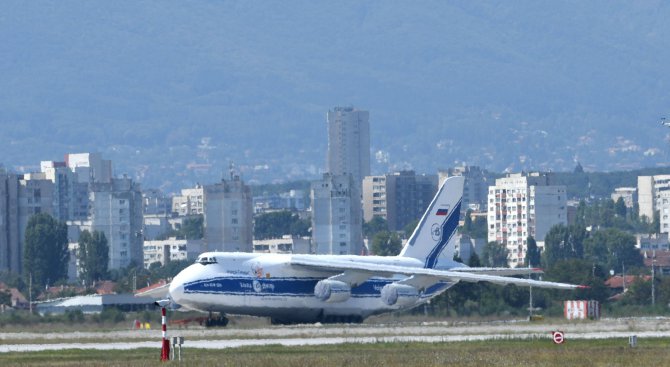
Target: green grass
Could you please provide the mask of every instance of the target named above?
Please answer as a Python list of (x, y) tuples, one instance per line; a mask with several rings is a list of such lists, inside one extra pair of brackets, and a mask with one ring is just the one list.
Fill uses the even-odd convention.
[[(393, 343), (298, 347), (284, 347), (276, 345), (219, 350), (183, 349), (184, 364), (199, 366), (317, 366), (321, 367), (340, 366), (422, 366), (586, 366), (665, 366), (670, 358), (670, 339), (639, 339), (637, 348), (630, 348), (625, 339), (607, 339), (609, 340), (568, 341), (563, 345), (554, 345), (550, 340), (510, 340), (482, 342), (436, 343)], [(99, 366), (165, 366), (159, 362), (160, 350), (156, 348), (125, 351), (94, 351), (68, 350), (55, 352), (15, 353), (0, 354), (0, 366), (67, 366), (76, 365)], [(176, 361), (167, 365), (177, 365)]]

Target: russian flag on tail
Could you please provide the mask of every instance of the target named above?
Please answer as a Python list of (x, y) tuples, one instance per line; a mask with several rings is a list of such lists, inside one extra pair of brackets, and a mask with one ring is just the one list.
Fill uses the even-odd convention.
[(439, 216), (446, 216), (448, 213), (448, 209), (444, 208), (441, 208), (437, 210), (436, 215)]

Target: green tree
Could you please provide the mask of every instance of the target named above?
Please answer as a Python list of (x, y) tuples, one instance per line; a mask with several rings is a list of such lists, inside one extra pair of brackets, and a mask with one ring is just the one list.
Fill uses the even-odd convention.
[(372, 240), (371, 247), (372, 253), (379, 256), (394, 256), (399, 254), (402, 248), (402, 242), (396, 233), (393, 233), (386, 231), (376, 233)]
[(468, 261), (468, 263), (467, 265), (471, 267), (481, 267), (482, 265), (479, 257), (476, 252), (473, 251)]
[(531, 236), (527, 236), (527, 252), (525, 261), (525, 265), (531, 267), (539, 267), (541, 263), (541, 252), (537, 245), (536, 240)]
[(627, 214), (627, 209), (624, 201), (622, 197), (619, 197), (616, 202), (615, 205), (615, 212), (617, 216), (624, 218), (626, 218)]
[(553, 263), (551, 267), (547, 269), (546, 274), (547, 280), (572, 284), (587, 285), (589, 288), (575, 290), (571, 294), (564, 291), (558, 291), (552, 292), (560, 299), (593, 299), (601, 301), (605, 301), (609, 295), (607, 288), (604, 283), (606, 276), (606, 272), (602, 267), (598, 266), (587, 260), (571, 258), (569, 259), (560, 259)]
[(369, 238), (374, 238), (376, 234), (380, 232), (384, 232), (388, 231), (388, 224), (386, 219), (380, 216), (374, 216), (371, 220), (363, 223), (363, 233), (364, 237)]
[(419, 221), (419, 219), (417, 219), (407, 224), (403, 229), (404, 234), (405, 238), (409, 238), (411, 236), (418, 225)]
[(195, 240), (204, 238), (204, 219), (203, 215), (198, 215), (186, 218), (185, 218), (182, 223), (180, 230), (178, 232), (178, 238), (193, 239)]
[(309, 235), (309, 221), (300, 219), (298, 215), (289, 211), (276, 211), (278, 212), (273, 212), (261, 214), (255, 217), (254, 222), (254, 238), (259, 239), (280, 238), (284, 235), (303, 236)]
[(650, 233), (660, 233), (660, 211), (656, 210), (653, 214), (653, 219), (650, 225), (649, 232)]
[(546, 268), (551, 267), (556, 261), (569, 259), (582, 258), (584, 254), (583, 246), (583, 242), (586, 237), (587, 233), (584, 227), (578, 226), (567, 226), (560, 224), (552, 227), (547, 234), (545, 238), (545, 249), (542, 255), (542, 260)]
[(584, 241), (584, 259), (590, 260), (607, 268), (612, 269), (618, 272), (622, 272), (622, 266), (626, 266), (629, 270), (630, 268), (643, 265), (643, 259), (636, 247), (636, 240), (634, 236), (615, 228), (608, 228), (593, 232), (589, 238)]
[(4, 305), (11, 306), (11, 292), (7, 289), (0, 291), (0, 305)]
[(56, 220), (48, 214), (44, 213), (41, 213), (31, 216), (27, 224), (25, 235), (23, 258), (23, 269), (26, 277), (32, 276), (33, 285), (44, 286), (48, 284), (52, 284), (67, 277), (67, 270), (69, 258), (66, 224)]
[(623, 302), (626, 304), (645, 305), (651, 305), (651, 280), (644, 280), (641, 278), (636, 278), (632, 284), (628, 286), (627, 290), (624, 294)]
[(508, 267), (508, 251), (505, 246), (500, 244), (496, 242), (488, 242), (485, 246), (482, 253), (482, 264), (486, 267)]
[(480, 216), (476, 217), (473, 222), (471, 215), (472, 210), (468, 210), (465, 216), (464, 220), (464, 224), (461, 229), (461, 233), (469, 235), (472, 238), (485, 238), (487, 235), (487, 221), (485, 217)]
[(158, 281), (162, 279), (169, 279), (174, 277), (181, 271), (192, 264), (192, 261), (180, 260), (173, 261), (169, 261), (163, 266), (159, 263), (150, 264), (154, 265), (149, 267), (150, 274), (150, 280), (152, 283)]
[(104, 232), (98, 231), (89, 232), (87, 229), (81, 232), (78, 243), (79, 245), (77, 256), (79, 262), (80, 272), (79, 277), (85, 284), (90, 286), (96, 281), (108, 278), (109, 248), (108, 243)]

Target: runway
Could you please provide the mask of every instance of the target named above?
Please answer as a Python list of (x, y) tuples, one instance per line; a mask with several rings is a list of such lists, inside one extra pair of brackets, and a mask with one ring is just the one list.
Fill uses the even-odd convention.
[[(184, 348), (223, 349), (250, 346), (281, 345), (287, 346), (356, 343), (396, 343), (419, 342), (439, 343), (515, 339), (551, 339), (551, 331), (560, 330), (565, 333), (566, 341), (588, 339), (626, 338), (634, 334), (639, 338), (670, 338), (670, 318), (632, 318), (627, 319), (609, 319), (598, 321), (545, 323), (539, 324), (522, 321), (510, 322), (466, 323), (455, 324), (446, 322), (414, 323), (386, 325), (365, 324), (361, 325), (309, 325), (247, 329), (205, 329), (201, 328), (185, 329), (175, 329), (168, 332), (170, 336), (185, 336)], [(0, 353), (13, 352), (28, 352), (71, 349), (111, 350), (125, 350), (145, 348), (160, 348), (160, 330), (123, 330), (107, 332), (31, 333), (0, 333)]]

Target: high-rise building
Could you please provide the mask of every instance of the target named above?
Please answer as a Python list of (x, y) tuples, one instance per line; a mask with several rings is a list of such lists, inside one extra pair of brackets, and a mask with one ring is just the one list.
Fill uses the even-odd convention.
[(508, 249), (508, 262), (511, 267), (522, 266), (525, 259), (527, 248), (527, 237), (531, 236), (538, 241), (539, 247), (543, 242), (546, 234), (552, 226), (559, 224), (567, 225), (567, 209), (566, 188), (562, 185), (551, 185), (549, 175), (541, 173), (534, 173), (522, 174), (509, 174), (505, 177), (496, 180), (495, 186), (490, 186), (488, 192), (488, 242), (496, 241)]
[(328, 135), (327, 172), (333, 175), (338, 175), (351, 174), (355, 183), (360, 187), (363, 177), (370, 175), (370, 135), (369, 112), (348, 107), (336, 107), (327, 113)]
[(322, 180), (312, 183), (311, 192), (312, 222), (312, 244), (317, 254), (349, 254), (360, 255), (363, 251), (362, 226), (360, 203), (360, 193), (350, 174), (336, 175), (325, 173)]
[(653, 221), (655, 212), (659, 212), (660, 226), (660, 233), (670, 233), (670, 175), (656, 175), (654, 176), (638, 176), (638, 193), (639, 215), (646, 217), (649, 222)]
[(77, 173), (78, 182), (87, 182), (110, 183), (112, 178), (112, 164), (111, 160), (103, 160), (100, 153), (78, 153), (74, 154), (65, 154), (65, 163), (73, 172)]
[(23, 252), (25, 233), (29, 219), (35, 214), (42, 213), (53, 215), (53, 183), (38, 174), (18, 175), (4, 172), (0, 172), (0, 269), (17, 273), (22, 273)]
[(19, 237), (18, 204), (19, 180), (18, 175), (9, 173), (0, 172), (0, 270), (19, 273), (22, 259)]
[(465, 177), (461, 209), (463, 217), (467, 210), (482, 211), (486, 211), (487, 206), (488, 184), (488, 172), (477, 166), (469, 166), (466, 165), (452, 168), (443, 171), (439, 171), (439, 186), (449, 177), (454, 176), (461, 176)]
[(109, 269), (116, 269), (128, 266), (133, 261), (137, 264), (142, 264), (143, 260), (142, 246), (143, 240), (142, 232), (143, 222), (142, 209), (143, 205), (140, 185), (129, 178), (111, 178), (108, 183), (96, 182), (91, 183), (89, 193), (91, 208), (89, 219), (89, 229), (104, 232), (109, 246)]
[(419, 219), (430, 203), (436, 192), (438, 179), (436, 175), (416, 175), (414, 171), (403, 171), (379, 176), (366, 176), (363, 180), (363, 205), (364, 221), (371, 221), (375, 215), (386, 219), (389, 229), (394, 231), (403, 229), (407, 224)]
[[(54, 217), (59, 220), (64, 221), (82, 221), (87, 220), (89, 212), (88, 181), (80, 181), (77, 173), (67, 166), (66, 162), (48, 161), (41, 161), (41, 171), (47, 179), (53, 182), (54, 186), (54, 190), (53, 197)], [(82, 171), (86, 179), (89, 177), (89, 171)]]
[(218, 183), (204, 186), (204, 221), (205, 243), (208, 251), (245, 252), (252, 252), (253, 248), (253, 214), (251, 190), (238, 176), (231, 174), (230, 180), (222, 180)]

